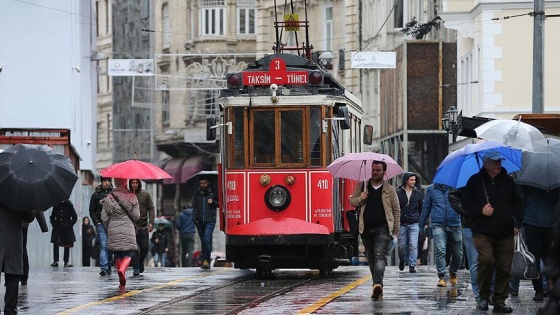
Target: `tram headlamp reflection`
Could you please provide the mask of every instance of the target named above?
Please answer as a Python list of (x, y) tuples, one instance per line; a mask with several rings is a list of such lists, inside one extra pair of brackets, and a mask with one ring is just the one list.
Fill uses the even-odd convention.
[(284, 186), (276, 185), (271, 187), (266, 191), (265, 196), (265, 202), (267, 206), (272, 210), (277, 211), (281, 211), (287, 208), (291, 201), (291, 195), (288, 190)]

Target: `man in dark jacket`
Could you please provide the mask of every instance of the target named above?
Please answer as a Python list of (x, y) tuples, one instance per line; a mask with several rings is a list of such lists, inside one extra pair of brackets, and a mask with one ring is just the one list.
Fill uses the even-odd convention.
[(552, 231), (552, 240), (551, 238), (552, 245), (549, 250), (549, 254), (545, 262), (545, 267), (543, 270), (543, 274), (547, 276), (549, 293), (549, 299), (545, 306), (539, 309), (538, 314), (541, 315), (553, 315), (560, 314), (560, 202), (558, 202), (556, 206), (555, 215), (554, 227)]
[(111, 179), (103, 177), (101, 179), (101, 184), (97, 186), (91, 197), (89, 207), (89, 213), (94, 225), (95, 225), (97, 234), (97, 239), (99, 243), (99, 262), (101, 270), (99, 274), (103, 276), (111, 274), (111, 265), (110, 258), (111, 254), (108, 249), (107, 244), (107, 232), (102, 223), (101, 216), (102, 208), (102, 201), (108, 194), (112, 192), (112, 188)]
[(180, 214), (176, 221), (175, 226), (180, 233), (181, 251), (181, 259), (182, 267), (190, 267), (192, 266), (194, 246), (195, 242), (195, 234), (196, 230), (195, 225), (193, 219), (193, 208), (186, 207)]
[(482, 157), (483, 167), (478, 173), (471, 176), (464, 189), (462, 203), (463, 209), (470, 214), (475, 246), (478, 252), (478, 281), (480, 293), (480, 299), (476, 308), (484, 311), (488, 310), (488, 303), (491, 292), (490, 288), (493, 274), (495, 271), (494, 313), (511, 313), (513, 309), (504, 303), (509, 294), (508, 290), (514, 247), (514, 235), (517, 231), (516, 227), (522, 211), (522, 201), (513, 178), (507, 175), (507, 171), (501, 166), (501, 162), (504, 158), (501, 153), (492, 150), (484, 153)]
[(6, 291), (4, 297), (4, 314), (9, 315), (17, 314), (17, 309), (20, 277), (24, 274), (23, 267), (23, 249), (22, 222), (32, 222), (35, 217), (35, 211), (16, 211), (4, 206), (0, 203), (0, 246), (3, 250), (0, 251), (0, 262), (1, 270), (4, 274)]
[(418, 224), (423, 202), (423, 193), (416, 187), (417, 179), (417, 174), (410, 172), (406, 172), (403, 176), (402, 185), (397, 188), (397, 195), (399, 199), (401, 212), (400, 225), (400, 230), (398, 240), (398, 251), (400, 260), (399, 264), (399, 268), (402, 272), (406, 263), (408, 264), (410, 273), (416, 273), (415, 267), (417, 262), (418, 250), (418, 244), (419, 228)]
[(438, 288), (447, 286), (446, 271), (446, 255), (448, 242), (451, 242), (451, 263), (449, 266), (449, 282), (453, 285), (457, 285), (457, 271), (462, 260), (462, 246), (461, 223), (460, 215), (454, 211), (449, 201), (449, 197), (450, 187), (442, 184), (433, 184), (428, 187), (424, 201), (419, 223), (420, 234), (424, 234), (429, 217), (431, 223), (435, 252), (435, 261), (439, 280), (437, 284)]
[(73, 267), (69, 263), (70, 249), (76, 240), (73, 228), (77, 221), (77, 214), (71, 200), (64, 200), (53, 207), (50, 218), (50, 222), (52, 226), (51, 242), (53, 243), (53, 254), (54, 262), (50, 265), (53, 267), (58, 267), (59, 255), (59, 247), (64, 247), (64, 252), (63, 260), (64, 262), (64, 267)]
[(129, 182), (129, 187), (131, 190), (137, 197), (140, 209), (140, 219), (135, 222), (137, 230), (136, 239), (137, 237), (137, 244), (140, 250), (133, 254), (133, 276), (138, 276), (139, 274), (144, 272), (144, 261), (149, 249), (149, 233), (152, 232), (154, 226), (155, 214), (154, 206), (152, 198), (148, 191), (143, 189), (140, 180), (136, 179), (131, 179)]
[[(530, 186), (520, 185), (518, 188), (524, 204), (522, 219), (523, 232), (527, 247), (530, 253), (534, 256), (536, 265), (540, 275), (538, 279), (531, 279), (535, 293), (533, 300), (539, 302), (544, 300), (543, 277), (540, 271), (540, 265), (541, 261), (546, 261), (552, 242), (552, 234), (554, 223), (554, 211), (559, 199), (560, 188), (545, 190)], [(520, 278), (512, 278), (510, 282), (510, 295), (514, 296), (518, 295), (519, 283)]]
[(210, 269), (210, 258), (212, 250), (212, 234), (216, 224), (218, 201), (218, 193), (211, 187), (208, 176), (201, 176), (199, 180), (199, 188), (194, 192), (192, 204), (194, 211), (195, 224), (202, 244), (203, 263), (201, 267), (203, 269)]

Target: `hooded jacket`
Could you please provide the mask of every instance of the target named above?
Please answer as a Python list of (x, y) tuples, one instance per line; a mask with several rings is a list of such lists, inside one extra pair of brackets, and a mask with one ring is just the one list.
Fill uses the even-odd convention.
[(175, 224), (175, 226), (181, 235), (186, 234), (194, 234), (196, 231), (195, 225), (193, 219), (193, 209), (191, 208), (185, 208), (180, 214)]
[[(507, 175), (506, 170), (502, 167), (501, 172), (492, 179), (484, 168), (470, 177), (463, 191), (462, 205), (464, 210), (471, 214), (472, 231), (496, 239), (501, 239), (513, 235), (515, 226), (519, 226), (519, 221), (522, 211), (522, 201), (513, 178)], [(482, 209), (488, 202), (494, 207), (494, 214), (490, 217), (482, 215)]]
[(397, 190), (397, 194), (399, 201), (401, 213), (400, 221), (400, 225), (407, 225), (411, 224), (418, 223), (423, 203), (423, 195), (421, 191), (415, 186), (412, 191), (410, 198), (409, 200), (405, 189), (407, 180), (412, 176), (418, 177), (415, 173), (411, 172), (406, 172), (403, 177), (402, 183)]
[[(154, 225), (155, 215), (154, 206), (153, 201), (149, 192), (143, 189), (142, 188), (142, 184), (139, 180), (138, 189), (133, 192), (136, 196), (138, 200), (140, 212), (140, 219), (136, 220), (136, 225), (138, 229), (143, 229), (148, 227), (148, 223)], [(132, 187), (130, 182), (132, 179), (128, 183), (128, 187)]]
[(102, 183), (96, 187), (94, 192), (91, 197), (89, 207), (89, 214), (94, 226), (102, 223), (101, 219), (102, 205), (101, 201), (110, 193), (112, 192), (113, 188), (109, 188), (105, 189), (102, 188)]
[(423, 204), (421, 216), (419, 222), (419, 231), (424, 234), (425, 226), (429, 218), (430, 218), (432, 226), (461, 227), (461, 219), (459, 214), (453, 209), (449, 200), (449, 195), (451, 188), (448, 186), (440, 184), (433, 184), (428, 187)]

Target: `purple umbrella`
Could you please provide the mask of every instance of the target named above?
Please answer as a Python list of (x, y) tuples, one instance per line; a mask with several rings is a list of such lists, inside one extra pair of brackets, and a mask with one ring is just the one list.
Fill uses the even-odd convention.
[(327, 168), (331, 174), (335, 177), (350, 179), (360, 181), (368, 181), (371, 177), (371, 169), (373, 161), (379, 161), (387, 163), (387, 168), (385, 178), (389, 179), (400, 174), (404, 173), (404, 171), (394, 159), (387, 155), (373, 152), (361, 152), (359, 153), (349, 153), (333, 161)]

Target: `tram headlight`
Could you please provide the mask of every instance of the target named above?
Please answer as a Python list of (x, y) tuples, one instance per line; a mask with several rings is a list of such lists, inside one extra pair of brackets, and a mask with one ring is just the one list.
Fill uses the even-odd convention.
[(229, 89), (241, 89), (243, 86), (243, 82), (242, 77), (240, 73), (230, 73), (226, 74), (226, 79), (227, 85)]
[(272, 210), (277, 211), (281, 211), (287, 208), (291, 201), (291, 195), (288, 190), (284, 186), (276, 185), (271, 187), (266, 191), (265, 196), (265, 202), (268, 207)]

